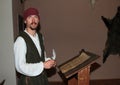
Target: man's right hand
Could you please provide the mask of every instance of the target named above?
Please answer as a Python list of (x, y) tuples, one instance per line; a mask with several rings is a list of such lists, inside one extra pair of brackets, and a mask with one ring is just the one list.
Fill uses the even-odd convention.
[(56, 63), (56, 61), (54, 60), (49, 60), (44, 62), (44, 67), (45, 69), (49, 69), (53, 67), (55, 67)]

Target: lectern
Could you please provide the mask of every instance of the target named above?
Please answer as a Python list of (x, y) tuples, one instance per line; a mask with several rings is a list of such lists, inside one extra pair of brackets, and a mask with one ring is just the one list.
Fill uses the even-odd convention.
[[(100, 56), (90, 52), (86, 51), (83, 49), (82, 49), (79, 54), (79, 55), (76, 56), (62, 64), (58, 66), (59, 72), (58, 72), (61, 77), (65, 83), (67, 85), (89, 85), (90, 75), (90, 73), (91, 69), (93, 70), (94, 68), (92, 65), (96, 59), (100, 57)], [(92, 67), (93, 67), (93, 68), (90, 68)]]

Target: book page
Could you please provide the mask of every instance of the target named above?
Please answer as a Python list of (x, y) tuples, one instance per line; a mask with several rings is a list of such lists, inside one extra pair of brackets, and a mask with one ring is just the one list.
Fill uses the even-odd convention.
[(81, 55), (77, 57), (67, 63), (60, 67), (61, 72), (64, 73), (65, 73), (70, 70), (76, 67), (84, 62), (91, 57), (87, 55), (87, 54), (83, 52), (80, 54)]

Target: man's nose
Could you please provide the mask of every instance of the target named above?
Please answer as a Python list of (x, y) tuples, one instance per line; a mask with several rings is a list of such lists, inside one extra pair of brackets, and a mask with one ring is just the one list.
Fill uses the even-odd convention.
[(35, 21), (35, 19), (36, 18), (32, 17), (32, 21)]

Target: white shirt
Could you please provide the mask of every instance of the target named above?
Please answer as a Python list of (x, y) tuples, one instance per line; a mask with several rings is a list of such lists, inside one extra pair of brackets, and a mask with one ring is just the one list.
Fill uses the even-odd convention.
[[(42, 61), (38, 63), (26, 63), (26, 55), (25, 57), (27, 50), (26, 44), (23, 38), (19, 36), (16, 40), (14, 44), (14, 50), (15, 60), (15, 64), (16, 70), (22, 74), (26, 75), (27, 76), (36, 76), (40, 74), (41, 74), (44, 69), (44, 66)], [(41, 48), (39, 42), (38, 36), (36, 32), (36, 35), (34, 37), (29, 34), (29, 33), (25, 31), (31, 38), (36, 46), (40, 55), (41, 55)], [(49, 58), (46, 58), (46, 55), (45, 58), (45, 60), (49, 60)]]

